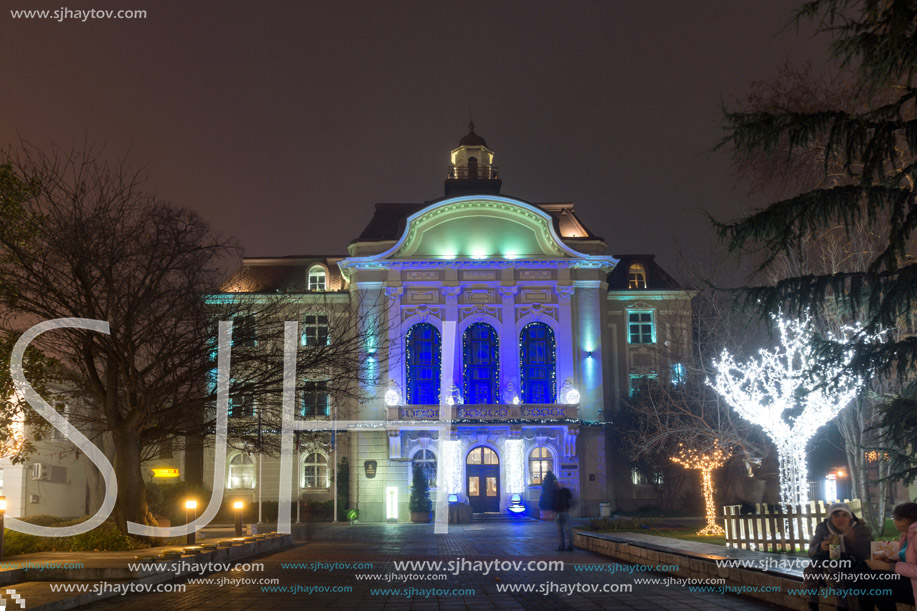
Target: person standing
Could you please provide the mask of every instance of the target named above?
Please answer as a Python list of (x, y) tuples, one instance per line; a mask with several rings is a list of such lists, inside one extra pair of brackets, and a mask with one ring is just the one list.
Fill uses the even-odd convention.
[[(569, 517), (569, 513), (572, 508), (574, 503), (571, 491), (567, 487), (563, 487), (557, 490), (555, 498), (555, 510), (557, 514), (556, 520), (558, 527), (560, 546), (559, 544), (558, 551), (573, 551), (573, 537)], [(567, 543), (565, 545), (565, 535)]]

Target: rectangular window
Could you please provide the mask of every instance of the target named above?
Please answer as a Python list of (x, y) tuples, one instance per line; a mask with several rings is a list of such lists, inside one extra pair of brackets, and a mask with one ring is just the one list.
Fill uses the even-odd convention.
[(248, 347), (253, 347), (257, 345), (257, 328), (255, 322), (255, 317), (252, 315), (240, 315), (235, 317), (234, 316), (232, 334), (232, 346), (244, 348)]
[(254, 397), (249, 394), (245, 394), (230, 398), (229, 418), (252, 418), (255, 414), (255, 406)]
[(329, 416), (330, 412), (329, 408), (328, 381), (306, 381), (303, 385), (303, 389), (301, 395), (301, 408), (300, 413), (301, 417), (324, 417)]
[(686, 366), (681, 363), (674, 363), (671, 367), (671, 382), (673, 386), (677, 386), (685, 384), (687, 379)]
[(303, 333), (300, 341), (303, 346), (323, 346), (330, 345), (328, 329), (328, 315), (305, 315), (304, 320)]
[(636, 393), (646, 389), (650, 382), (656, 379), (656, 374), (651, 373), (647, 374), (631, 374), (629, 377), (629, 396), (633, 397)]
[(654, 473), (651, 477), (647, 477), (644, 473), (636, 468), (632, 468), (632, 481), (633, 485), (662, 485), (663, 481), (663, 477), (661, 473)]
[(650, 344), (655, 343), (655, 333), (653, 317), (653, 312), (649, 311), (644, 311), (640, 312), (630, 311), (628, 314), (628, 340), (630, 344)]

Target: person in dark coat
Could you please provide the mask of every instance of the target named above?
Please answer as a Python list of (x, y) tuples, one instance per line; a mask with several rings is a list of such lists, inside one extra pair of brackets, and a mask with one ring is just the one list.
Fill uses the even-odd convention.
[[(829, 507), (828, 518), (818, 525), (810, 542), (808, 553), (813, 562), (804, 570), (804, 580), (806, 589), (813, 590), (826, 587), (838, 590), (857, 586), (847, 584), (846, 575), (869, 569), (865, 564), (870, 555), (871, 532), (864, 522), (855, 516), (846, 503), (835, 503)], [(818, 593), (809, 594), (808, 606), (810, 610), (818, 610)], [(845, 597), (838, 597), (839, 608), (847, 608), (847, 602)], [(835, 546), (836, 558), (831, 558), (832, 546)]]
[[(560, 544), (557, 551), (573, 551), (573, 537), (569, 519), (569, 513), (572, 508), (574, 503), (571, 491), (567, 487), (562, 487), (555, 492), (555, 510), (557, 514), (556, 522), (557, 520)], [(565, 545), (565, 534), (567, 542)]]

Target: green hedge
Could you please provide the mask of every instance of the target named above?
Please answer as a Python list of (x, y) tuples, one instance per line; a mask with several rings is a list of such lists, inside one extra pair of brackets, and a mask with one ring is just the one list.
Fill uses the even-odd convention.
[[(4, 529), (4, 555), (9, 556), (50, 551), (75, 551), (79, 552), (96, 551), (125, 551), (144, 548), (150, 545), (143, 540), (121, 533), (113, 522), (105, 522), (91, 531), (70, 537), (40, 537)], [(77, 518), (60, 518), (44, 515), (22, 518), (23, 521), (42, 526), (62, 527), (78, 524), (87, 520), (88, 516)]]

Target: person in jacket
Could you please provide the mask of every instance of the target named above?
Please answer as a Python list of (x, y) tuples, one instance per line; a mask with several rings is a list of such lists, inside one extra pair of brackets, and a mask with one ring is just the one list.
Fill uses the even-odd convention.
[[(854, 515), (846, 503), (835, 503), (829, 507), (828, 518), (818, 525), (810, 542), (808, 554), (812, 561), (804, 571), (805, 588), (812, 592), (809, 596), (808, 605), (810, 610), (817, 610), (819, 597), (817, 590), (825, 587), (840, 590), (848, 588), (846, 575), (865, 568), (865, 563), (870, 554), (871, 533), (868, 527)], [(847, 601), (845, 597), (838, 597), (839, 608), (846, 608)], [(831, 558), (832, 546), (835, 546), (836, 558)], [(843, 563), (835, 563), (831, 560), (843, 560)]]
[(895, 580), (885, 579), (873, 581), (873, 587), (882, 588), (889, 588), (893, 589), (893, 595), (876, 604), (880, 609), (887, 608), (892, 610), (896, 609), (896, 603), (900, 602), (913, 605), (917, 596), (917, 503), (909, 502), (897, 505), (892, 512), (893, 523), (896, 529), (900, 533), (898, 554), (880, 559), (872, 559), (868, 561), (869, 567), (876, 572), (887, 571), (896, 573), (903, 578)]

